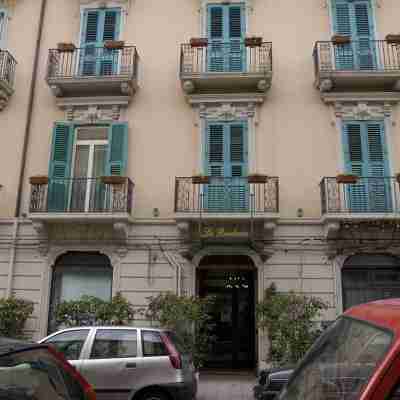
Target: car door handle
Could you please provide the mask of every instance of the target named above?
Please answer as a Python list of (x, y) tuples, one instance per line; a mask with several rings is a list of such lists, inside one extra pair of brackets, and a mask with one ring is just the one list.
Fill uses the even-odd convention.
[(137, 367), (137, 364), (134, 362), (130, 362), (132, 363), (127, 363), (126, 366), (127, 369), (133, 369)]

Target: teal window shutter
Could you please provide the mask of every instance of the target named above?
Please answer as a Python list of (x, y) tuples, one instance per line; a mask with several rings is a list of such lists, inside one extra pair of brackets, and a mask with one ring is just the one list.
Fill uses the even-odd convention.
[(388, 158), (385, 141), (384, 128), (383, 122), (355, 122), (343, 123), (343, 138), (346, 168), (347, 172), (363, 177), (357, 184), (350, 185), (346, 190), (348, 201), (348, 206), (352, 212), (384, 212), (390, 210), (391, 206), (390, 185), (390, 181), (383, 179), (389, 175)]
[(359, 69), (373, 69), (376, 65), (376, 60), (374, 38), (374, 33), (373, 18), (371, 0), (332, 0), (332, 12), (334, 33), (351, 36), (352, 44), (335, 45), (335, 52), (337, 68), (346, 70)]
[(209, 122), (207, 126), (204, 161), (206, 173), (211, 176), (211, 183), (205, 187), (204, 191), (206, 208), (211, 212), (236, 211), (244, 211), (248, 206), (248, 187), (246, 179), (247, 173), (247, 160), (248, 156), (247, 147), (247, 122), (243, 121), (231, 122), (219, 123)]
[(245, 17), (244, 6), (242, 3), (233, 5), (226, 4), (218, 5), (208, 5), (208, 37), (209, 41), (208, 54), (208, 67), (210, 72), (224, 72), (243, 71), (245, 64), (245, 48), (244, 44), (245, 32)]
[(90, 9), (85, 11), (82, 21), (82, 45), (80, 69), (82, 75), (111, 75), (117, 71), (119, 50), (103, 49), (104, 42), (108, 40), (116, 40), (119, 38), (121, 19), (121, 9)]
[(7, 14), (5, 10), (1, 10), (0, 8), (0, 49), (6, 48), (5, 47), (6, 26), (7, 20)]
[(49, 166), (49, 175), (50, 179), (48, 197), (48, 207), (49, 211), (66, 211), (68, 208), (68, 198), (70, 183), (71, 165), (74, 136), (74, 130), (72, 124), (62, 123), (56, 123), (54, 127), (53, 133), (52, 148)]
[(109, 129), (109, 141), (107, 159), (107, 175), (113, 175), (124, 176), (126, 173), (127, 160), (128, 148), (128, 127), (127, 123), (112, 123)]

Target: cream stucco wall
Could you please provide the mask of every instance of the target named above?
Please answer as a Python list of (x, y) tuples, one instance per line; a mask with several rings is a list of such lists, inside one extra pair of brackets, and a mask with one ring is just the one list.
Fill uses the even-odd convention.
[(3, 187), (0, 191), (0, 217), (6, 217), (14, 215), (18, 182), (22, 152), (23, 140), (26, 122), (30, 86), (32, 76), (33, 62), (39, 23), (40, 6), (41, 0), (23, 0), (18, 2), (13, 6), (8, 6), (0, 2), (0, 8), (6, 9), (8, 17), (5, 47), (13, 56), (17, 62), (15, 82), (15, 91), (9, 103), (4, 110), (0, 112), (0, 135), (1, 139), (0, 152), (0, 158), (2, 166), (0, 170), (0, 183)]

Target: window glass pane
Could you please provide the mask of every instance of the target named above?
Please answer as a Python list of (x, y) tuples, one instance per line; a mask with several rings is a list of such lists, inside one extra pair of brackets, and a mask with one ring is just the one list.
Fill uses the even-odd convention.
[(78, 131), (77, 140), (107, 140), (108, 138), (108, 129), (107, 127), (104, 127), (100, 128), (79, 128)]
[(93, 172), (92, 178), (93, 177), (95, 178), (104, 175), (106, 171), (106, 164), (107, 146), (105, 145), (95, 145), (94, 148)]
[(83, 295), (94, 296), (106, 301), (109, 301), (111, 297), (112, 287), (112, 270), (105, 269), (85, 268), (72, 268), (74, 269), (64, 271), (61, 277), (61, 301), (66, 301), (77, 300)]
[(143, 351), (143, 356), (162, 356), (169, 355), (162, 340), (160, 333), (155, 331), (142, 331)]
[(5, 35), (5, 24), (6, 20), (4, 11), (0, 11), (0, 48), (4, 47), (3, 46), (3, 43)]
[(63, 372), (62, 364), (50, 353), (46, 350), (38, 348), (38, 349), (20, 352), (6, 356), (0, 357), (0, 398), (9, 399), (25, 399), (46, 400), (50, 399), (59, 400), (84, 400), (83, 393), (75, 390), (73, 391), (81, 396), (71, 396), (72, 391), (68, 390), (64, 377), (67, 372)]
[(59, 351), (69, 360), (75, 360), (79, 359), (81, 351), (89, 331), (90, 330), (79, 330), (62, 333), (54, 336), (45, 342), (50, 343)]
[(137, 356), (137, 330), (109, 330), (103, 329), (97, 331), (90, 359), (97, 359), (124, 358)]

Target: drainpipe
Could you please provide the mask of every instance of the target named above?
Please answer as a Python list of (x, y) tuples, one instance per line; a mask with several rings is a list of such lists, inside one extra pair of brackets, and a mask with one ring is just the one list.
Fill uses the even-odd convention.
[(42, 0), (41, 5), (38, 29), (38, 34), (37, 34), (33, 67), (30, 85), (29, 94), (27, 114), (24, 135), (21, 160), (19, 171), (19, 177), (17, 191), (17, 195), (15, 211), (14, 215), (16, 218), (20, 216), (21, 212), (20, 208), (21, 208), (22, 191), (25, 174), (27, 153), (31, 129), (31, 125), (33, 110), (33, 105), (36, 89), (37, 74), (38, 68), (42, 34), (43, 30), (43, 24), (47, 2), (47, 0)]
[(12, 237), (10, 252), (9, 266), (8, 271), (8, 276), (6, 294), (6, 298), (7, 298), (11, 297), (12, 293), (12, 287), (14, 271), (15, 260), (16, 252), (16, 243), (18, 230), (18, 226), (19, 222), (18, 218), (15, 218), (14, 223)]

